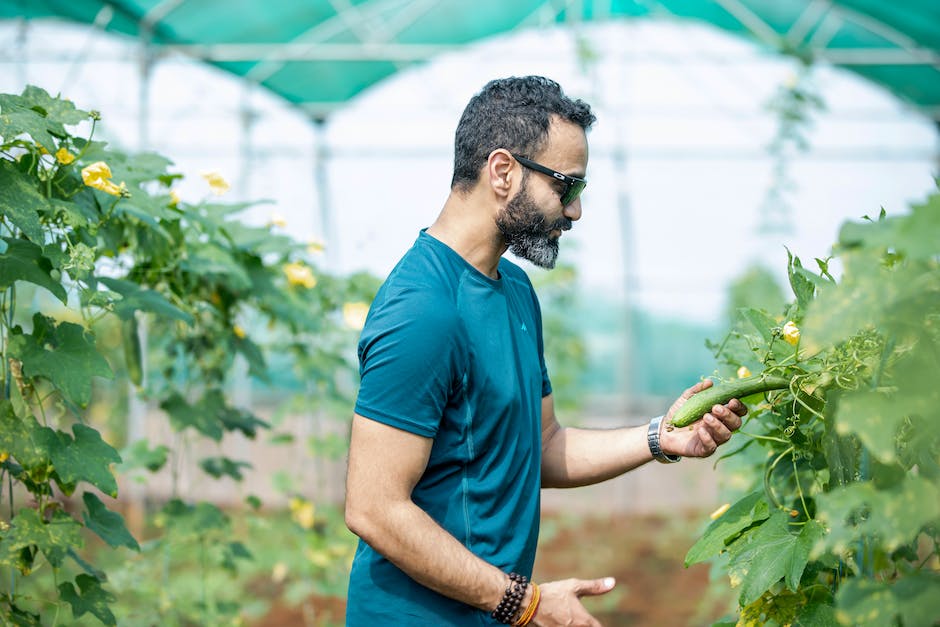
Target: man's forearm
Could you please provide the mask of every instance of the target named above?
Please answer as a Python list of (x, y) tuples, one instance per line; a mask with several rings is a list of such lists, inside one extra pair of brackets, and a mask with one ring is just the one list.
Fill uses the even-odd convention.
[(652, 460), (646, 437), (647, 427), (631, 427), (609, 430), (568, 428), (558, 426), (554, 431), (543, 435), (542, 488), (568, 488), (594, 484), (620, 475)]
[(417, 582), (443, 595), (487, 611), (492, 611), (502, 598), (508, 580), (506, 574), (476, 556), (422, 510), (410, 501), (378, 505), (358, 514), (348, 512), (347, 519), (350, 529), (376, 550)]

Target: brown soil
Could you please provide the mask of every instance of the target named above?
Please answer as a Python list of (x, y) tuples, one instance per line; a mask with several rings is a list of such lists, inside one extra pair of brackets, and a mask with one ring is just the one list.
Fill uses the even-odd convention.
[[(732, 595), (717, 595), (708, 588), (709, 566), (701, 564), (685, 569), (682, 559), (702, 527), (704, 515), (644, 516), (617, 514), (591, 517), (544, 516), (539, 552), (534, 571), (534, 580), (539, 581), (572, 578), (591, 579), (613, 575), (617, 580), (617, 586), (606, 595), (584, 599), (585, 605), (605, 627), (650, 626), (676, 627), (708, 625), (727, 612)], [(300, 608), (277, 605), (256, 625), (267, 627), (331, 626), (343, 624), (344, 600), (335, 598), (310, 597)]]

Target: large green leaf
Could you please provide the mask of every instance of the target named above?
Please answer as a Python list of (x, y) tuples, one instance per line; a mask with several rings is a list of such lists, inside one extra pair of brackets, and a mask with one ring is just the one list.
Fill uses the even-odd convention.
[(805, 312), (814, 298), (815, 290), (815, 284), (807, 278), (799, 257), (795, 256), (787, 249), (788, 263), (788, 275), (791, 288), (797, 300), (797, 304), (800, 312)]
[(814, 549), (815, 555), (827, 550), (840, 554), (861, 538), (877, 538), (881, 545), (889, 552), (913, 541), (925, 525), (940, 523), (940, 490), (936, 484), (922, 477), (908, 476), (888, 490), (879, 490), (870, 482), (853, 484), (816, 496), (817, 516), (831, 531)]
[(763, 490), (751, 493), (739, 500), (720, 516), (710, 524), (702, 536), (690, 549), (685, 558), (685, 565), (687, 566), (712, 558), (726, 549), (728, 541), (755, 522), (766, 519), (769, 514), (767, 505), (763, 498)]
[(182, 267), (196, 276), (213, 276), (224, 277), (225, 281), (229, 282), (232, 290), (243, 290), (249, 288), (252, 283), (245, 269), (229, 252), (210, 242), (206, 244), (196, 244), (190, 247), (189, 255), (181, 262)]
[(40, 221), (40, 215), (51, 207), (46, 198), (39, 193), (31, 179), (16, 169), (8, 160), (0, 159), (0, 212), (30, 240), (38, 244), (43, 244), (44, 231)]
[(75, 125), (89, 118), (88, 112), (77, 109), (70, 100), (51, 96), (44, 89), (29, 84), (21, 94), (19, 101), (21, 105), (39, 113), (51, 124), (57, 125), (57, 129), (67, 125)]
[(111, 547), (123, 546), (139, 552), (140, 547), (137, 541), (127, 529), (123, 517), (119, 514), (109, 510), (95, 494), (90, 492), (85, 492), (82, 498), (87, 510), (83, 515), (86, 527), (95, 533)]
[(161, 403), (161, 408), (169, 414), (174, 429), (180, 431), (189, 427), (217, 441), (221, 440), (224, 431), (240, 431), (249, 438), (254, 438), (259, 427), (268, 428), (268, 423), (257, 418), (248, 411), (232, 407), (228, 405), (223, 394), (218, 390), (210, 390), (194, 405), (190, 404), (178, 394), (173, 394)]
[(0, 452), (8, 453), (22, 466), (28, 470), (47, 465), (49, 461), (49, 455), (44, 445), (41, 432), (42, 428), (33, 416), (23, 417), (16, 415), (12, 403), (8, 400), (1, 400), (0, 405)]
[(78, 324), (65, 322), (56, 325), (53, 319), (36, 312), (33, 318), (33, 334), (13, 334), (10, 339), (9, 354), (23, 362), (23, 374), (28, 377), (42, 377), (50, 381), (66, 398), (80, 407), (86, 407), (91, 397), (92, 378), (96, 376), (107, 378), (114, 376), (105, 358), (97, 351), (93, 335)]
[(182, 536), (205, 536), (214, 532), (227, 532), (232, 524), (230, 518), (215, 505), (205, 502), (201, 502), (194, 505), (186, 503), (178, 499), (173, 499), (164, 506), (162, 513), (168, 527), (173, 533)]
[(51, 273), (53, 266), (49, 259), (43, 255), (43, 248), (26, 240), (10, 238), (2, 238), (7, 249), (0, 253), (0, 290), (5, 290), (17, 281), (26, 281), (40, 286), (48, 290), (64, 304), (67, 304), (67, 294), (60, 282), (52, 278)]
[(68, 484), (74, 484), (81, 480), (86, 481), (113, 497), (117, 497), (117, 483), (111, 471), (111, 464), (121, 463), (121, 457), (114, 448), (102, 439), (98, 431), (82, 424), (77, 423), (72, 426), (75, 439), (63, 432), (44, 427), (41, 431), (42, 442), (49, 454), (57, 474), (61, 480)]
[(27, 135), (44, 148), (50, 153), (55, 153), (57, 149), (55, 141), (49, 132), (46, 119), (38, 112), (19, 106), (19, 101), (13, 100), (19, 97), (4, 94), (0, 94), (0, 138), (8, 142), (23, 135)]
[(46, 559), (54, 566), (60, 566), (71, 547), (79, 548), (85, 545), (81, 533), (82, 526), (69, 515), (59, 510), (55, 511), (49, 522), (42, 521), (37, 510), (22, 508), (10, 523), (10, 528), (0, 541), (0, 563), (11, 566), (15, 564), (20, 551), (24, 548), (34, 546), (45, 555)]
[(159, 292), (141, 287), (139, 284), (127, 280), (104, 277), (100, 277), (98, 281), (105, 285), (111, 290), (122, 295), (122, 299), (114, 303), (114, 312), (123, 319), (128, 319), (138, 310), (151, 312), (168, 318), (180, 320), (189, 324), (193, 323), (192, 315), (178, 308), (169, 301)]
[(225, 457), (213, 457), (204, 459), (199, 462), (200, 467), (208, 474), (217, 479), (227, 476), (237, 481), (241, 481), (243, 477), (241, 470), (253, 468), (250, 463), (242, 461), (238, 461)]
[(940, 612), (940, 577), (935, 573), (911, 573), (892, 583), (856, 578), (850, 579), (843, 584), (837, 594), (837, 617), (843, 625), (896, 625), (898, 617), (904, 627), (914, 627), (936, 625)]
[(799, 533), (795, 533), (788, 514), (778, 510), (758, 528), (730, 547), (729, 575), (734, 583), (739, 583), (741, 588), (739, 603), (744, 607), (757, 599), (772, 585), (783, 578), (790, 590), (796, 590), (814, 544), (825, 533), (821, 525), (811, 520), (801, 527)]
[(89, 612), (105, 625), (116, 625), (116, 619), (109, 606), (116, 601), (116, 597), (111, 593), (103, 589), (99, 580), (87, 574), (79, 574), (76, 578), (75, 582), (81, 592), (77, 592), (72, 582), (65, 582), (58, 586), (60, 598), (70, 604), (73, 616), (77, 619)]

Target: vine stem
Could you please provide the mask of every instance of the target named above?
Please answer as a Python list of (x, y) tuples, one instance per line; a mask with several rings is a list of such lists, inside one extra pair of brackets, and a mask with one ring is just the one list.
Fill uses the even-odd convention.
[(809, 520), (810, 514), (804, 497), (804, 493), (800, 482), (796, 456), (791, 454), (791, 458), (796, 486), (803, 509), (804, 514)]
[(777, 457), (768, 467), (764, 474), (764, 483), (765, 491), (772, 505), (779, 509), (784, 509), (777, 499), (770, 484), (770, 478), (777, 464), (787, 455), (792, 454), (794, 450), (794, 446), (791, 445), (779, 455)]

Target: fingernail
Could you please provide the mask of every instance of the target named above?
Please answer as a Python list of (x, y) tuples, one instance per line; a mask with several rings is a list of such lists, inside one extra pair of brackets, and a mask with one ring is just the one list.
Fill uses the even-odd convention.
[(615, 586), (615, 579), (612, 577), (608, 577), (603, 580), (603, 583), (604, 587), (609, 589)]

